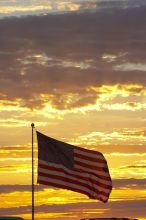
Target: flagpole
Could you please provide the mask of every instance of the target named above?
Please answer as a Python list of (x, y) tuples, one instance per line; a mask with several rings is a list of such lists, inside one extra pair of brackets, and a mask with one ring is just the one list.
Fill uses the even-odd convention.
[(35, 125), (34, 124), (34, 123), (31, 124), (32, 130), (32, 220), (34, 220), (34, 137), (33, 133)]

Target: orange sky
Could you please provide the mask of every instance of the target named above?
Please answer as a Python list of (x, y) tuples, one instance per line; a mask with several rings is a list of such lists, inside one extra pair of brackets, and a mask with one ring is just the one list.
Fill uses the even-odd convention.
[[(77, 220), (88, 217), (126, 217), (142, 219), (146, 219), (145, 207), (146, 201), (146, 148), (146, 99), (145, 22), (146, 4), (142, 1), (125, 1), (121, 0), (115, 1), (108, 0), (104, 1), (78, 1), (72, 0), (68, 1), (54, 0), (46, 1), (28, 0), (27, 4), (23, 1), (0, 1), (0, 108), (0, 184), (0, 192), (1, 196), (0, 207), (0, 215), (15, 215), (22, 216), (26, 220), (31, 219), (31, 123), (34, 122), (37, 130), (47, 135), (71, 144), (102, 152), (107, 160), (113, 182), (113, 189), (108, 203), (103, 205), (100, 201), (90, 200), (84, 195), (63, 190), (36, 185), (35, 194), (36, 220), (50, 220)], [(37, 169), (37, 144), (35, 135), (35, 184)]]

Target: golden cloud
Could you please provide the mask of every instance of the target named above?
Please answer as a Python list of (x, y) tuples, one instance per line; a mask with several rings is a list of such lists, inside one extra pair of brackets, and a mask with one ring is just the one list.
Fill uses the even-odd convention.
[(37, 14), (37, 12), (41, 12), (41, 13), (46, 15), (47, 13), (57, 11), (76, 11), (88, 9), (91, 10), (96, 9), (97, 6), (95, 2), (95, 1), (74, 2), (68, 1), (56, 2), (48, 1), (43, 3), (42, 1), (36, 3), (33, 1), (31, 1), (27, 4), (26, 5), (24, 1), (21, 5), (19, 2), (16, 1), (12, 3), (14, 5), (6, 3), (8, 4), (4, 6), (1, 5), (0, 8), (0, 12), (3, 14), (9, 15), (16, 14), (14, 15), (21, 14), (29, 14), (32, 12)]
[[(0, 127), (21, 127), (26, 126), (32, 122), (32, 120), (35, 120), (38, 126), (47, 126), (47, 119), (49, 118), (53, 120), (62, 120), (66, 115), (73, 114), (88, 114), (94, 112), (122, 111), (128, 111), (135, 112), (146, 109), (146, 88), (139, 84), (128, 84), (126, 85), (118, 84), (115, 85), (104, 85), (96, 87), (92, 86), (84, 89), (80, 89), (76, 91), (63, 91), (55, 89), (50, 93), (46, 93), (34, 94), (32, 98), (27, 99), (19, 98), (11, 100), (7, 100), (6, 98), (0, 100), (0, 111), (2, 116), (0, 120), (1, 124)], [(107, 137), (105, 143), (108, 142)]]
[(127, 145), (131, 146), (132, 145), (136, 145), (140, 146), (145, 144), (146, 140), (146, 128), (124, 128), (122, 129), (115, 129), (111, 132), (94, 132), (88, 133), (84, 135), (79, 136), (70, 141), (71, 144), (77, 145), (81, 145), (90, 147), (94, 149), (99, 145), (101, 146), (101, 145), (105, 146), (106, 145), (117, 145), (115, 146), (122, 145)]

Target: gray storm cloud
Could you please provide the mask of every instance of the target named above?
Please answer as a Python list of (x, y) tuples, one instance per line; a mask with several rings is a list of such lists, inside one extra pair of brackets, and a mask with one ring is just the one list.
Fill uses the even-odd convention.
[[(139, 7), (115, 8), (107, 9), (107, 8), (94, 12), (75, 13), (56, 14), (44, 16), (29, 16), (17, 18), (15, 17), (5, 18), (0, 21), (0, 85), (1, 91), (0, 93), (1, 99), (10, 99), (21, 98), (31, 106), (36, 105), (36, 101), (29, 104), (28, 100), (32, 99), (41, 93), (50, 94), (57, 96), (56, 91), (61, 91), (58, 93), (65, 94), (77, 92), (82, 95), (85, 91), (86, 87), (91, 86), (99, 86), (103, 84), (130, 83), (139, 83), (145, 85), (146, 81), (146, 74), (144, 70), (145, 66), (145, 55), (146, 43), (145, 38), (146, 6)], [(87, 97), (91, 96), (92, 103), (95, 99), (94, 95), (89, 94)], [(37, 105), (41, 105), (41, 101), (37, 100)], [(137, 62), (140, 67), (135, 69)], [(85, 103), (81, 99), (79, 103)], [(121, 70), (122, 66), (127, 68)], [(127, 67), (130, 62), (130, 68)], [(89, 99), (86, 101), (90, 103)]]

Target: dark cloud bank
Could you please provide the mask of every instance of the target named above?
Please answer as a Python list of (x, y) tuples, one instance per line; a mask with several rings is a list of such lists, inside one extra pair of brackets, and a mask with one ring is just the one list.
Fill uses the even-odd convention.
[[(119, 217), (140, 218), (144, 218), (145, 216), (145, 206), (146, 200), (142, 200), (136, 201), (130, 200), (128, 201), (110, 202), (109, 204), (93, 203), (92, 202), (71, 204), (53, 205), (42, 205), (37, 207), (37, 213), (58, 213), (58, 216), (63, 212), (65, 214), (64, 212), (66, 212), (66, 218), (65, 217), (59, 217), (60, 220), (61, 219), (66, 220), (73, 214), (78, 216), (82, 213), (82, 209), (87, 210), (92, 209), (95, 214), (97, 212), (94, 216), (99, 218), (106, 217), (108, 218), (113, 217)], [(31, 206), (21, 206), (23, 207), (8, 208), (0, 209), (1, 216), (2, 215), (20, 215), (25, 213), (26, 214), (31, 214)], [(102, 209), (104, 213), (102, 214), (98, 213), (98, 211), (98, 209)], [(58, 219), (58, 217), (54, 218), (53, 216), (53, 219)], [(92, 213), (91, 210), (90, 213)]]
[[(124, 71), (114, 69), (115, 66), (127, 63), (141, 63), (145, 64), (146, 46), (145, 34), (146, 12), (146, 5), (124, 9), (119, 7), (99, 10), (95, 12), (73, 13), (69, 13), (44, 16), (31, 16), (18, 18), (14, 17), (2, 19), (0, 21), (0, 77), (1, 99), (10, 99), (21, 98), (29, 104), (30, 99), (34, 99), (39, 93), (53, 94), (57, 100), (58, 90), (61, 97), (63, 93), (73, 92), (84, 93), (86, 87), (91, 85), (98, 86), (104, 83), (110, 84), (121, 83), (140, 83), (145, 85), (146, 81), (146, 72), (142, 70)], [(113, 62), (108, 62), (101, 57), (105, 54), (118, 56)], [(31, 105), (40, 105), (39, 101), (35, 100)], [(38, 54), (42, 54), (42, 58), (37, 57)], [(93, 101), (95, 100), (93, 96)]]
[[(135, 179), (131, 178), (129, 179), (114, 179), (113, 182), (113, 187), (116, 189), (125, 188), (140, 189), (144, 189), (146, 185), (146, 179)], [(0, 193), (10, 193), (15, 191), (20, 192), (31, 191), (31, 185), (0, 185)], [(35, 191), (37, 192), (45, 189), (46, 187), (43, 185), (36, 185), (35, 187)]]
[[(86, 203), (65, 204), (53, 205), (54, 204), (49, 205), (45, 205), (45, 204), (38, 206), (36, 206), (36, 210), (38, 214), (40, 212), (45, 213), (54, 212), (60, 214), (58, 213), (67, 212), (69, 217), (73, 211), (75, 215), (79, 215), (82, 209), (92, 209), (94, 212), (94, 209), (101, 209), (105, 209), (105, 213), (103, 214), (98, 213), (98, 217), (113, 217), (113, 213), (114, 213), (114, 217), (127, 217), (136, 218), (145, 217), (145, 205), (146, 201), (142, 198), (138, 197), (137, 200), (125, 200), (112, 202), (111, 200), (108, 204), (103, 204), (99, 202), (90, 202), (90, 201)], [(134, 189), (144, 189), (146, 184), (146, 180), (144, 179), (114, 179), (113, 182), (114, 189), (127, 188), (132, 188), (134, 193)], [(31, 213), (31, 206), (19, 206), (21, 207), (0, 208), (0, 215), (16, 215), (16, 214), (20, 215), (24, 213)], [(31, 191), (31, 186), (25, 185), (1, 185), (0, 188), (0, 193), (22, 192), (22, 193), (26, 191)], [(40, 191), (45, 189), (45, 186), (38, 185), (40, 186), (36, 186), (36, 192)], [(54, 196), (57, 195), (57, 188), (55, 193)], [(65, 217), (62, 218), (65, 219)], [(37, 200), (36, 203), (37, 205)]]

